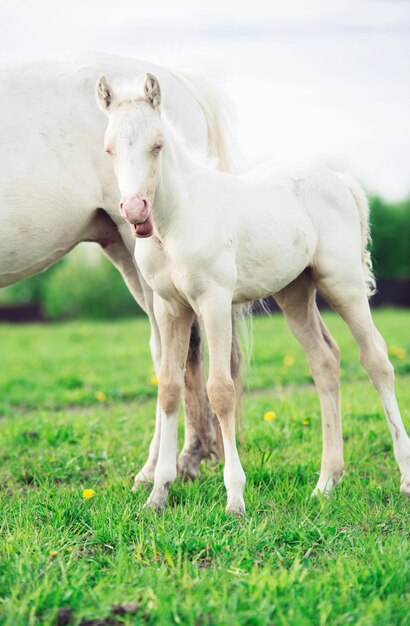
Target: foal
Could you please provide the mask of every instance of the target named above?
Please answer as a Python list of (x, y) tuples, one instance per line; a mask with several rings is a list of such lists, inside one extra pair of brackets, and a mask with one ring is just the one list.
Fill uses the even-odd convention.
[(161, 92), (157, 78), (147, 73), (143, 95), (116, 99), (106, 78), (102, 77), (97, 84), (97, 96), (109, 116), (104, 148), (111, 156), (122, 196), (120, 214), (131, 224), (136, 236), (135, 259), (145, 279), (154, 291), (154, 308), (163, 348), (159, 380), (159, 399), (161, 410), (161, 432), (159, 456), (154, 483), (147, 505), (159, 510), (165, 505), (169, 487), (176, 477), (177, 421), (182, 396), (190, 327), (195, 313), (203, 319), (209, 347), (209, 377), (207, 387), (211, 405), (220, 422), (225, 454), (224, 480), (227, 491), (227, 512), (243, 514), (245, 510), (243, 495), (245, 477), (236, 448), (234, 419), (235, 393), (230, 371), (232, 305), (273, 295), (279, 304), (292, 331), (305, 350), (320, 399), (322, 417), (323, 451), (320, 475), (315, 491), (329, 494), (344, 473), (339, 393), (339, 350), (320, 316), (314, 299), (317, 290), (346, 321), (360, 347), (361, 361), (381, 399), (393, 440), (395, 457), (401, 473), (401, 492), (410, 495), (410, 442), (401, 419), (395, 395), (393, 369), (388, 359), (385, 343), (372, 322), (368, 299), (373, 280), (367, 244), (369, 237), (367, 200), (355, 181), (313, 164), (289, 165), (274, 167), (268, 164), (239, 177), (222, 173), (207, 164), (198, 163), (161, 112)]

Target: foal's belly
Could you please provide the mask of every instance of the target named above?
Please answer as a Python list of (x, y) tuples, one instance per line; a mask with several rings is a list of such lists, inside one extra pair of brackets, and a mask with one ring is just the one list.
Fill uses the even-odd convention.
[(238, 248), (237, 255), (237, 279), (233, 297), (233, 302), (238, 303), (255, 300), (266, 297), (278, 292), (289, 284), (302, 273), (311, 262), (316, 244), (316, 235), (308, 228), (303, 229), (290, 229), (279, 234), (265, 233), (257, 238), (253, 238), (248, 244), (245, 240)]
[(273, 266), (260, 272), (256, 272), (251, 276), (244, 273), (240, 273), (233, 296), (233, 302), (236, 304), (257, 300), (273, 295), (283, 289), (299, 276), (306, 268), (310, 264), (307, 257), (303, 262), (301, 261), (288, 268), (286, 272), (278, 272), (278, 269)]

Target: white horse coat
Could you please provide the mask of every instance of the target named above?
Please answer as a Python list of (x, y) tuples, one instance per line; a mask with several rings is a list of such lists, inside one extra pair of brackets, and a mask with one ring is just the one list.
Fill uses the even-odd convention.
[[(153, 65), (142, 61), (99, 54), (86, 55), (64, 56), (56, 60), (20, 65), (10, 65), (0, 68), (0, 208), (1, 230), (0, 265), (0, 287), (19, 281), (47, 267), (61, 257), (80, 241), (87, 240), (87, 232), (98, 208), (104, 209), (118, 227), (129, 250), (134, 246), (129, 231), (118, 213), (118, 186), (108, 159), (101, 150), (105, 126), (104, 116), (94, 111), (94, 84), (102, 68), (108, 68), (113, 77), (124, 80), (140, 76)], [(188, 141), (206, 153), (208, 132), (205, 118), (199, 105), (175, 76), (168, 71), (155, 67), (164, 82), (164, 89), (167, 112)]]
[[(119, 190), (109, 159), (102, 151), (105, 123), (105, 116), (95, 109), (94, 83), (104, 68), (118, 81), (142, 79), (145, 71), (154, 66), (144, 61), (94, 53), (69, 56), (33, 63), (9, 65), (0, 68), (0, 286), (9, 285), (46, 268), (64, 255), (81, 241), (95, 241), (102, 245), (106, 254), (121, 272), (135, 298), (150, 317), (152, 332), (151, 344), (155, 368), (159, 368), (160, 344), (152, 304), (152, 290), (142, 278), (133, 260), (134, 239), (128, 226), (118, 213)], [(220, 157), (221, 166), (227, 166), (222, 129), (218, 127), (218, 104), (212, 92), (202, 85), (155, 66), (164, 84), (164, 96), (167, 113), (186, 140), (200, 152), (211, 152)], [(195, 397), (191, 403), (201, 411), (203, 420), (202, 439), (213, 436), (212, 424), (206, 414), (207, 402), (203, 383), (198, 377), (203, 371), (195, 362), (189, 392)], [(192, 475), (197, 470), (198, 444), (194, 423), (187, 430), (181, 469)], [(136, 480), (152, 480), (159, 443), (159, 423), (151, 446), (149, 459)], [(197, 450), (189, 455), (189, 447)]]
[(381, 398), (393, 439), (395, 456), (401, 472), (401, 491), (410, 494), (410, 442), (401, 419), (394, 391), (394, 376), (383, 339), (373, 325), (367, 296), (374, 284), (368, 250), (368, 205), (363, 192), (355, 181), (314, 164), (288, 164), (278, 167), (267, 164), (242, 176), (226, 174), (196, 160), (167, 117), (161, 113), (161, 92), (158, 80), (148, 73), (143, 94), (116, 99), (106, 78), (102, 76), (97, 85), (97, 97), (109, 116), (104, 148), (111, 156), (122, 195), (120, 209), (136, 234), (135, 257), (143, 276), (155, 292), (154, 306), (162, 340), (162, 356), (159, 380), (159, 399), (162, 412), (160, 449), (153, 490), (147, 504), (159, 510), (165, 505), (168, 489), (176, 475), (176, 430), (190, 326), (194, 312), (203, 318), (209, 349), (208, 392), (212, 408), (220, 420), (225, 452), (224, 478), (228, 496), (227, 511), (242, 514), (245, 510), (243, 496), (245, 477), (236, 448), (234, 422), (235, 393), (230, 374), (231, 322), (231, 305), (274, 294), (293, 332), (306, 351), (321, 401), (324, 440), (321, 472), (315, 492), (329, 493), (342, 477), (343, 459), (339, 391), (339, 354), (337, 346), (321, 319), (315, 303), (316, 288), (345, 319), (361, 349), (361, 360)]

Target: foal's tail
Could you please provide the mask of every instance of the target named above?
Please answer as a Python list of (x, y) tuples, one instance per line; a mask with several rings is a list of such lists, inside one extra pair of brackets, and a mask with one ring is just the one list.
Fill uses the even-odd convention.
[(226, 96), (216, 87), (208, 82), (202, 75), (171, 70), (174, 75), (193, 97), (202, 109), (208, 127), (208, 147), (209, 155), (217, 160), (218, 169), (225, 172), (236, 173), (244, 169), (243, 160), (241, 156), (232, 121), (233, 116), (232, 109)]
[(358, 210), (360, 222), (362, 242), (362, 261), (364, 274), (367, 287), (367, 294), (369, 298), (376, 293), (376, 283), (372, 268), (372, 261), (370, 252), (367, 248), (371, 242), (369, 219), (369, 204), (365, 192), (358, 182), (350, 175), (344, 173), (337, 175), (348, 187), (356, 203)]

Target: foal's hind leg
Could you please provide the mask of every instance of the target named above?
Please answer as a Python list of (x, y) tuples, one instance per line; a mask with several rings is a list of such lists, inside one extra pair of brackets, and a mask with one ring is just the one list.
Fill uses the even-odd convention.
[(314, 494), (321, 493), (328, 495), (340, 480), (343, 473), (344, 464), (343, 459), (343, 447), (340, 408), (339, 351), (338, 347), (321, 318), (315, 302), (316, 289), (309, 274), (305, 273), (283, 290), (274, 296), (282, 310), (292, 332), (305, 350), (318, 393), (321, 407), (323, 444), (321, 468), (319, 479)]
[[(374, 325), (368, 301), (364, 279), (361, 273), (356, 274), (347, 272), (339, 282), (336, 277), (328, 278), (322, 278), (318, 283), (318, 288), (320, 292), (337, 312), (341, 315), (349, 327), (360, 348), (360, 359), (381, 399), (393, 442), (394, 454), (401, 473), (401, 492), (406, 495), (410, 495), (410, 440), (404, 427), (395, 395), (394, 382), (394, 371), (388, 357), (385, 341)], [(348, 275), (348, 283), (344, 277)]]

